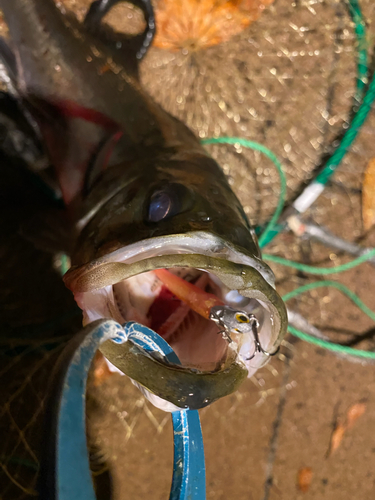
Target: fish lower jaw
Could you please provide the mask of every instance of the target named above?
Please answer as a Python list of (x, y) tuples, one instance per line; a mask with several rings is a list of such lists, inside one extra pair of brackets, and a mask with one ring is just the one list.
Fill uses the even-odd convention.
[[(96, 320), (109, 317), (122, 324), (131, 321), (143, 324), (155, 331), (169, 343), (176, 353), (184, 367), (202, 372), (216, 372), (224, 369), (232, 362), (240, 362), (247, 368), (250, 377), (269, 360), (268, 356), (256, 351), (252, 334), (231, 334), (233, 340), (230, 344), (223, 336), (219, 327), (211, 320), (201, 316), (173, 294), (169, 292), (153, 271), (148, 271), (107, 286), (88, 292), (77, 292), (74, 297), (83, 311), (84, 325)], [(202, 290), (216, 296), (226, 305), (255, 316), (260, 324), (259, 335), (263, 346), (271, 350), (275, 350), (271, 344), (273, 320), (266, 303), (256, 299), (247, 297), (228, 287), (214, 274), (202, 269), (183, 267), (175, 267), (169, 270), (175, 275), (182, 277), (189, 283), (193, 283)]]

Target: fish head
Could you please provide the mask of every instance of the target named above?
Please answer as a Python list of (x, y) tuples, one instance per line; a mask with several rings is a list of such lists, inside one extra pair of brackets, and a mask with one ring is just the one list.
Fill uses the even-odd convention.
[[(180, 359), (184, 370), (194, 378), (195, 391), (206, 396), (198, 403), (189, 401), (189, 405), (205, 405), (235, 390), (246, 376), (251, 376), (269, 360), (267, 353), (276, 351), (286, 330), (286, 309), (274, 286), (274, 277), (270, 268), (262, 261), (256, 237), (238, 200), (230, 188), (222, 171), (214, 160), (205, 154), (189, 154), (166, 153), (162, 156), (140, 163), (120, 164), (107, 169), (93, 185), (83, 201), (77, 223), (80, 233), (72, 259), (72, 267), (64, 277), (65, 284), (70, 288), (83, 311), (85, 324), (103, 317), (111, 317), (122, 324), (128, 321), (136, 321), (151, 328), (168, 341)], [(259, 323), (259, 337), (265, 352), (256, 351), (251, 328), (236, 336), (230, 344), (220, 334), (220, 328), (212, 321), (199, 315), (168, 291), (155, 274), (154, 269), (166, 269), (216, 296), (228, 306), (247, 315), (254, 315)], [(126, 372), (120, 346), (113, 345), (102, 350), (114, 365)], [(152, 389), (152, 399), (155, 404), (155, 393), (159, 398), (156, 405), (164, 409), (171, 407), (164, 400), (181, 403), (159, 386)], [(176, 376), (162, 360), (152, 361), (159, 372), (154, 378), (161, 380)], [(204, 391), (198, 390), (203, 380), (209, 373), (212, 378), (212, 385), (206, 385)], [(139, 376), (136, 369), (130, 374), (136, 381)]]
[(249, 223), (240, 203), (229, 186), (226, 177), (215, 161), (206, 154), (182, 154), (171, 154), (151, 161), (123, 163), (108, 169), (86, 195), (80, 210), (77, 225), (81, 232), (72, 264), (81, 265), (141, 240), (195, 232), (205, 232), (226, 239), (234, 245), (246, 249), (248, 253), (260, 258), (260, 253), (255, 234)]

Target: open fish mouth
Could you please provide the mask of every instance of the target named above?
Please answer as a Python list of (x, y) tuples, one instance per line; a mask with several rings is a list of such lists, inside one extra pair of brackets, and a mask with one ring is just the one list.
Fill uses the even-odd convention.
[[(100, 318), (110, 317), (122, 324), (128, 321), (136, 321), (154, 330), (168, 342), (177, 354), (184, 369), (194, 373), (216, 373), (224, 371), (234, 363), (239, 365), (251, 375), (269, 359), (268, 353), (275, 352), (283, 335), (283, 327), (286, 323), (283, 303), (273, 287), (273, 273), (259, 258), (247, 255), (221, 238), (206, 232), (199, 231), (184, 234), (151, 238), (125, 247), (78, 268), (72, 268), (64, 277), (65, 284), (73, 291), (76, 301), (83, 311), (85, 325)], [(214, 322), (198, 313), (189, 306), (189, 301), (179, 299), (158, 277), (156, 269), (166, 269), (186, 282), (192, 284), (204, 294), (214, 295), (225, 305), (255, 317), (259, 326), (259, 340), (265, 352), (257, 350), (252, 334), (234, 333), (232, 343), (228, 341)]]

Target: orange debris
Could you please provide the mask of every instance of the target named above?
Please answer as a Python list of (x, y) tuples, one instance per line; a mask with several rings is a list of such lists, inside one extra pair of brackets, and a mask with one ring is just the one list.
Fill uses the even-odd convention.
[(336, 425), (331, 437), (329, 449), (327, 455), (329, 457), (338, 449), (344, 436), (345, 432), (353, 426), (357, 419), (365, 413), (366, 409), (366, 403), (362, 402), (351, 405), (347, 412), (346, 418), (344, 422), (338, 422)]
[(240, 32), (259, 17), (266, 6), (271, 4), (274, 0), (159, 0), (156, 6), (155, 11), (157, 30), (154, 45), (160, 48), (170, 50), (197, 50), (224, 42)]
[(364, 402), (360, 402), (352, 405), (349, 409), (347, 413), (347, 428), (351, 428), (354, 424), (357, 419), (365, 413), (366, 409), (366, 405)]
[(370, 229), (374, 225), (375, 221), (375, 157), (369, 161), (366, 169), (363, 182), (362, 191), (362, 210), (363, 226), (366, 231)]
[(297, 485), (299, 490), (303, 492), (307, 492), (310, 486), (312, 479), (313, 473), (311, 468), (309, 467), (303, 467), (298, 471), (297, 480)]
[(330, 457), (339, 447), (346, 431), (347, 430), (347, 426), (345, 424), (341, 423), (337, 423), (334, 430), (333, 431), (331, 437), (329, 450), (327, 456)]

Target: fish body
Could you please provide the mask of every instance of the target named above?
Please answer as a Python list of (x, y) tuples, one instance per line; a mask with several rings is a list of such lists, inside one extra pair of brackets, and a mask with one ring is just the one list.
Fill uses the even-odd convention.
[[(137, 320), (148, 326), (156, 323), (155, 312), (166, 311), (158, 320), (182, 363), (182, 368), (174, 369), (156, 360), (148, 360), (149, 385), (143, 378), (141, 384), (159, 398), (158, 405), (166, 409), (162, 401), (170, 399), (165, 389), (158, 391), (157, 378), (170, 380), (176, 385), (176, 373), (189, 374), (190, 390), (198, 391), (203, 377), (211, 383), (204, 385), (209, 403), (234, 390), (247, 373), (251, 374), (268, 359), (262, 352), (251, 352), (253, 342), (232, 342), (229, 347), (213, 322), (197, 314), (164, 289), (153, 270), (167, 269), (211, 293), (230, 306), (239, 300), (247, 313), (261, 316), (259, 335), (263, 347), (271, 353), (276, 349), (285, 333), (287, 322), (284, 304), (275, 290), (272, 270), (262, 261), (255, 234), (237, 198), (231, 189), (221, 168), (208, 154), (194, 134), (181, 122), (162, 109), (143, 89), (138, 79), (134, 53), (127, 56), (69, 16), (51, 0), (0, 0), (0, 5), (9, 28), (12, 49), (16, 63), (15, 87), (37, 122), (46, 148), (55, 170), (76, 238), (71, 256), (72, 266), (63, 279), (83, 311), (85, 324), (102, 317), (111, 317), (121, 322)], [(136, 380), (142, 365), (138, 356), (120, 345), (106, 345), (102, 350), (112, 363)]]

